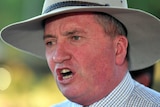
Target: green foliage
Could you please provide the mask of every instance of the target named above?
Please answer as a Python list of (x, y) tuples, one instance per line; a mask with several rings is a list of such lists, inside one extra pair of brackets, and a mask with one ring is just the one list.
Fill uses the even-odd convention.
[(26, 19), (37, 15), (41, 13), (42, 3), (43, 5), (43, 0), (0, 0), (0, 29), (5, 26), (12, 23)]
[(129, 7), (132, 8), (140, 9), (150, 13), (160, 18), (160, 0), (128, 0)]

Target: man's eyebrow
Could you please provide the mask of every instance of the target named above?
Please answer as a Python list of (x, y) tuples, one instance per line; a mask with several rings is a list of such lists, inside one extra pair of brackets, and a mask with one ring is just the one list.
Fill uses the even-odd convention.
[(68, 31), (63, 34), (65, 36), (73, 35), (74, 34), (78, 32), (77, 30), (71, 30), (73, 31)]
[(51, 35), (47, 34), (49, 35), (44, 35), (43, 37), (43, 41), (44, 40), (48, 38), (54, 38), (56, 37)]
[[(85, 33), (85, 31), (78, 29), (72, 29), (74, 30), (64, 32), (63, 35), (64, 36), (70, 36), (76, 34)], [(48, 38), (56, 38), (56, 36), (54, 35), (48, 34), (43, 36), (43, 40), (47, 39)]]
[(72, 29), (74, 30), (64, 32), (63, 36), (64, 34), (64, 36), (68, 36), (81, 33), (85, 33), (85, 31), (78, 29)]

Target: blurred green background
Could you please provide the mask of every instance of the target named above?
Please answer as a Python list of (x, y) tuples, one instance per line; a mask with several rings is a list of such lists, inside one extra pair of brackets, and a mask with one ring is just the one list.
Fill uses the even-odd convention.
[[(52, 75), (47, 65), (46, 61), (37, 58), (19, 51), (5, 44), (0, 40), (0, 72), (2, 75), (2, 70), (3, 67), (3, 71), (8, 71), (9, 75), (3, 73), (6, 77), (7, 78), (2, 79), (1, 80), (2, 76), (0, 76), (0, 83), (3, 84), (8, 84), (5, 82), (9, 80), (8, 85), (10, 81), (11, 78), (11, 82), (10, 85), (2, 87), (5, 89), (1, 90), (0, 91), (0, 107), (48, 107), (52, 104), (59, 102), (65, 99), (58, 90)], [(1, 29), (7, 25), (15, 22), (24, 20), (35, 16), (41, 14), (41, 11), (44, 0), (0, 0), (0, 29)], [(134, 8), (141, 9), (150, 13), (160, 18), (160, 0), (128, 0), (128, 6)], [(160, 62), (155, 65), (155, 72), (156, 70), (153, 88), (158, 91), (160, 91), (160, 71)]]

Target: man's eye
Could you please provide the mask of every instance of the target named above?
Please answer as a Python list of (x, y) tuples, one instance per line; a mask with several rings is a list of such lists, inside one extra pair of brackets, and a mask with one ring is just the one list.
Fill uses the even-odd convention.
[(52, 45), (52, 42), (46, 42), (46, 44), (47, 46)]
[(79, 36), (72, 36), (72, 40), (76, 40), (76, 41), (81, 39), (81, 37)]
[(57, 44), (53, 41), (48, 41), (47, 43), (46, 41), (46, 46), (51, 46)]

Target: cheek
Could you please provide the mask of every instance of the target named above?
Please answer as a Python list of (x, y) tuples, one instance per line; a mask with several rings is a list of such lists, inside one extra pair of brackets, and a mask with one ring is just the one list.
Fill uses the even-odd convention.
[[(81, 63), (81, 67), (83, 67), (83, 68), (82, 72), (83, 70), (85, 74), (88, 75), (92, 76), (94, 78), (101, 79), (103, 78), (101, 78), (97, 75), (103, 76), (101, 77), (105, 76), (104, 74), (109, 72), (112, 71), (113, 66), (114, 62), (114, 58), (113, 53), (110, 49), (98, 48), (100, 49), (87, 50), (84, 52), (80, 54), (79, 55), (79, 59)], [(108, 73), (107, 75), (109, 75)]]

